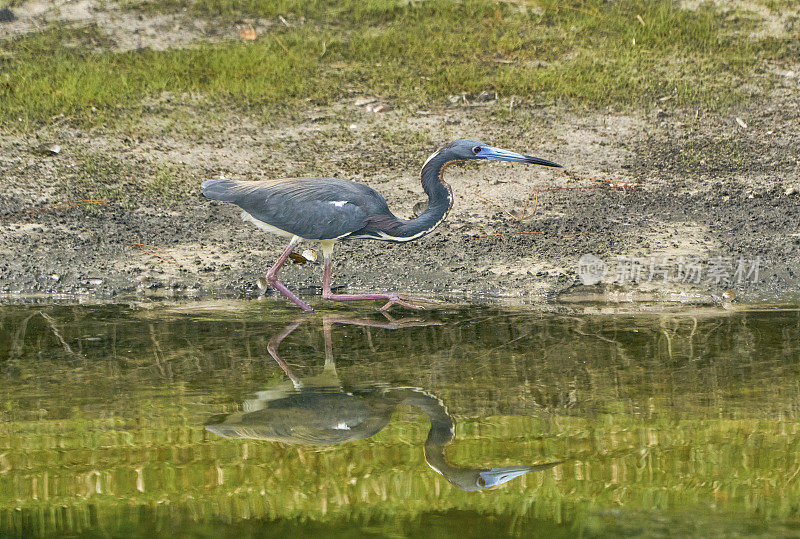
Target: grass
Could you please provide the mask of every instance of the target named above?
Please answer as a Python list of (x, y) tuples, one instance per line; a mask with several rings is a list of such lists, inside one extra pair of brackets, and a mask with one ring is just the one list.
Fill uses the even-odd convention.
[(144, 191), (145, 195), (157, 197), (165, 206), (182, 198), (190, 187), (187, 183), (186, 176), (180, 173), (179, 169), (174, 166), (160, 166), (144, 186)]
[(59, 26), (0, 44), (0, 120), (7, 125), (31, 125), (62, 113), (92, 123), (102, 122), (119, 107), (139, 107), (143, 99), (165, 92), (201, 94), (211, 102), (246, 107), (292, 106), (307, 101), (327, 103), (355, 93), (376, 94), (410, 104), (427, 104), (454, 94), (488, 91), (536, 102), (561, 100), (590, 107), (647, 105), (664, 96), (683, 106), (722, 108), (749, 98), (748, 91), (741, 89), (742, 74), (751, 73), (762, 61), (781, 58), (791, 52), (791, 41), (768, 38), (757, 40), (747, 37), (754, 23), (734, 13), (725, 14), (707, 6), (691, 12), (680, 9), (672, 2), (659, 0), (623, 0), (612, 3), (595, 0), (571, 3), (543, 0), (527, 8), (508, 2), (434, 0), (408, 3), (391, 0), (287, 1), (173, 0), (164, 2), (128, 3), (131, 9), (168, 10), (185, 8), (191, 13), (224, 21), (246, 16), (270, 18), (282, 15), (292, 26), (275, 25), (253, 42), (228, 42), (162, 51), (147, 50), (116, 53), (97, 27), (70, 28)]
[[(180, 200), (186, 199), (197, 183), (197, 178), (179, 165), (146, 165), (122, 158), (107, 150), (102, 151), (78, 145), (72, 145), (67, 150), (71, 155), (71, 160), (54, 162), (56, 176), (59, 180), (55, 198), (62, 203), (79, 200), (100, 200), (115, 204), (127, 210), (134, 208), (143, 203), (163, 207), (169, 207)], [(109, 211), (106, 206), (93, 204), (79, 205), (83, 211), (89, 214), (98, 215)], [(36, 216), (45, 215), (47, 206), (42, 206)]]

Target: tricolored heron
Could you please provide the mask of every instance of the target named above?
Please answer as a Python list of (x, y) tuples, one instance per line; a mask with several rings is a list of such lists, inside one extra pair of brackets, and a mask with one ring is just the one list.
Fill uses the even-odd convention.
[(429, 233), (445, 219), (453, 204), (452, 189), (441, 177), (442, 170), (449, 162), (480, 159), (529, 163), (552, 167), (562, 166), (551, 161), (496, 148), (474, 140), (460, 139), (445, 146), (430, 156), (421, 168), (421, 185), (428, 198), (427, 207), (418, 218), (407, 220), (399, 218), (391, 212), (384, 197), (368, 186), (351, 181), (329, 178), (295, 178), (261, 181), (209, 180), (202, 183), (203, 195), (209, 199), (234, 203), (243, 209), (242, 218), (263, 230), (292, 238), (287, 248), (266, 274), (268, 283), (305, 311), (314, 310), (277, 279), (278, 271), (302, 239), (320, 241), (324, 259), (323, 298), (334, 301), (386, 299), (383, 311), (395, 303), (413, 308), (421, 308), (410, 302), (414, 299), (394, 293), (334, 294), (331, 289), (331, 264), (335, 241), (349, 239), (370, 239), (393, 242), (406, 242), (417, 239)]
[(424, 447), (424, 457), (430, 467), (460, 490), (475, 491), (498, 485), (530, 472), (548, 470), (562, 461), (541, 464), (484, 468), (469, 468), (453, 465), (446, 459), (445, 448), (454, 438), (455, 422), (440, 399), (421, 389), (412, 387), (389, 387), (381, 383), (344, 388), (336, 372), (332, 349), (331, 328), (334, 323), (393, 329), (434, 324), (411, 319), (385, 322), (326, 316), (322, 321), (325, 346), (325, 365), (322, 373), (302, 380), (295, 376), (278, 354), (278, 345), (306, 320), (297, 320), (271, 339), (267, 349), (289, 378), (290, 382), (278, 384), (255, 394), (255, 398), (244, 401), (242, 411), (219, 418), (205, 426), (208, 431), (227, 438), (251, 439), (284, 443), (328, 446), (372, 437), (387, 426), (396, 407), (402, 404), (416, 407), (429, 417), (431, 425)]

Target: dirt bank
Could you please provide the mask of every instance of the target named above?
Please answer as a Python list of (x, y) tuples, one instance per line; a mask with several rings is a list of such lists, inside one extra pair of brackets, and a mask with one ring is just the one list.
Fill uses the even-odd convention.
[[(410, 217), (422, 198), (417, 169), (435, 146), (463, 135), (564, 163), (570, 174), (510, 164), (481, 163), (448, 169), (447, 177), (457, 197), (449, 219), (431, 235), (405, 246), (363, 241), (339, 244), (334, 282), (351, 290), (397, 290), (458, 299), (509, 297), (538, 300), (559, 298), (642, 299), (706, 302), (732, 288), (741, 300), (795, 300), (800, 268), (800, 168), (800, 102), (796, 79), (787, 78), (787, 86), (769, 100), (754, 104), (740, 125), (735, 116), (697, 116), (694, 111), (624, 115), (614, 112), (596, 113), (553, 107), (525, 107), (501, 115), (501, 103), (461, 103), (435, 110), (393, 110), (374, 114), (362, 99), (265, 120), (257, 114), (232, 113), (206, 121), (188, 98), (165, 97), (142, 124), (153, 126), (133, 139), (111, 130), (54, 129), (29, 136), (3, 134), (0, 156), (4, 176), (1, 189), (0, 291), (8, 298), (31, 294), (71, 294), (110, 297), (127, 294), (205, 295), (209, 294), (258, 295), (256, 282), (284, 246), (284, 240), (266, 235), (241, 221), (236, 208), (197, 197), (200, 180), (215, 177), (254, 179), (280, 176), (325, 175), (361, 180), (383, 192), (397, 214)], [(321, 268), (316, 264), (290, 265), (282, 275), (288, 285), (308, 296), (319, 292)], [(609, 264), (600, 284), (585, 286), (578, 273), (578, 260), (591, 253)], [(180, 129), (159, 126), (164, 112), (195, 118)], [(176, 170), (175, 179), (145, 191), (131, 177), (146, 177), (152, 185), (165, 171)], [(82, 179), (87, 173), (104, 175), (102, 192)], [(56, 156), (36, 151), (42, 141), (63, 147)], [(735, 274), (740, 260), (746, 262), (746, 273)], [(700, 266), (700, 277), (685, 271)], [(576, 176), (610, 179), (608, 183)]]

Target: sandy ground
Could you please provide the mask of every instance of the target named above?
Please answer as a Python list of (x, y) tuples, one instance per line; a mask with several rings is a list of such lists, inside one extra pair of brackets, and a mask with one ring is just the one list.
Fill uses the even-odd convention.
[(241, 31), (247, 29), (262, 35), (270, 26), (280, 22), (263, 19), (247, 19), (228, 24), (220, 24), (190, 16), (184, 12), (166, 13), (127, 10), (117, 2), (101, 0), (29, 0), (9, 9), (13, 16), (0, 17), (0, 39), (9, 38), (42, 30), (52, 23), (65, 23), (79, 25), (95, 25), (110, 41), (117, 52), (148, 48), (156, 50), (190, 46), (201, 41), (211, 42), (229, 39), (238, 39)]
[[(778, 77), (776, 90), (735, 113), (711, 114), (654, 104), (650, 110), (627, 113), (513, 104), (508, 100), (479, 101), (471, 98), (425, 110), (407, 109), (388, 102), (386, 112), (373, 112), (378, 96), (354, 96), (337, 104), (273, 116), (257, 111), (211, 110), (192, 96), (165, 95), (153, 100), (136, 126), (80, 130), (60, 121), (29, 135), (0, 131), (0, 301), (33, 296), (113, 298), (128, 296), (258, 296), (256, 283), (283, 248), (285, 240), (265, 234), (240, 220), (238, 208), (199, 198), (199, 182), (209, 178), (255, 179), (302, 176), (332, 176), (365, 182), (383, 193), (398, 216), (411, 217), (423, 198), (417, 170), (432, 151), (452, 139), (466, 137), (560, 162), (568, 172), (503, 163), (480, 163), (449, 168), (445, 176), (457, 198), (449, 219), (431, 234), (415, 242), (401, 245), (362, 241), (339, 244), (333, 283), (348, 291), (395, 290), (460, 301), (511, 298), (523, 301), (664, 301), (712, 303), (732, 289), (738, 301), (797, 301), (800, 267), (800, 64), (765, 67), (764, 76)], [(321, 291), (321, 266), (290, 264), (281, 275), (286, 284), (308, 298)], [(137, 191), (161, 170), (177, 170), (180, 181), (169, 187), (180, 196), (163, 200)], [(98, 196), (85, 178), (87, 159), (116, 166), (95, 168), (111, 196)], [(170, 22), (186, 43), (209, 36), (207, 31), (181, 33), (183, 20)], [(601, 265), (579, 268), (580, 257), (592, 254), (607, 264), (603, 275)], [(44, 143), (62, 146), (57, 156), (36, 151)], [(92, 196), (111, 202), (86, 207), (75, 202)], [(10, 22), (27, 32), (30, 18)], [(123, 42), (120, 47), (154, 46)], [(73, 14), (80, 2), (68, 3)]]

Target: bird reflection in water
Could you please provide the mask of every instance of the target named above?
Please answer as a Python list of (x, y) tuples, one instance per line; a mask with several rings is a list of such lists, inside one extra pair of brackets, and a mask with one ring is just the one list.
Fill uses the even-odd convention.
[(468, 491), (475, 491), (498, 485), (530, 472), (546, 470), (560, 463), (556, 462), (536, 465), (509, 466), (489, 468), (467, 468), (450, 465), (445, 456), (445, 448), (454, 438), (455, 422), (440, 399), (418, 388), (410, 387), (387, 387), (376, 384), (344, 390), (337, 374), (332, 350), (331, 329), (335, 323), (387, 329), (431, 325), (435, 323), (411, 319), (393, 320), (386, 315), (387, 321), (379, 321), (328, 316), (323, 319), (323, 331), (325, 347), (325, 364), (321, 374), (301, 380), (295, 376), (278, 354), (278, 345), (307, 319), (300, 318), (270, 340), (268, 350), (271, 356), (285, 372), (289, 381), (256, 393), (255, 398), (244, 401), (241, 412), (228, 415), (221, 422), (207, 425), (206, 430), (223, 437), (261, 440), (292, 444), (333, 445), (374, 436), (388, 424), (397, 405), (410, 405), (419, 409), (429, 417), (431, 426), (424, 448), (425, 459), (431, 468), (458, 488)]

